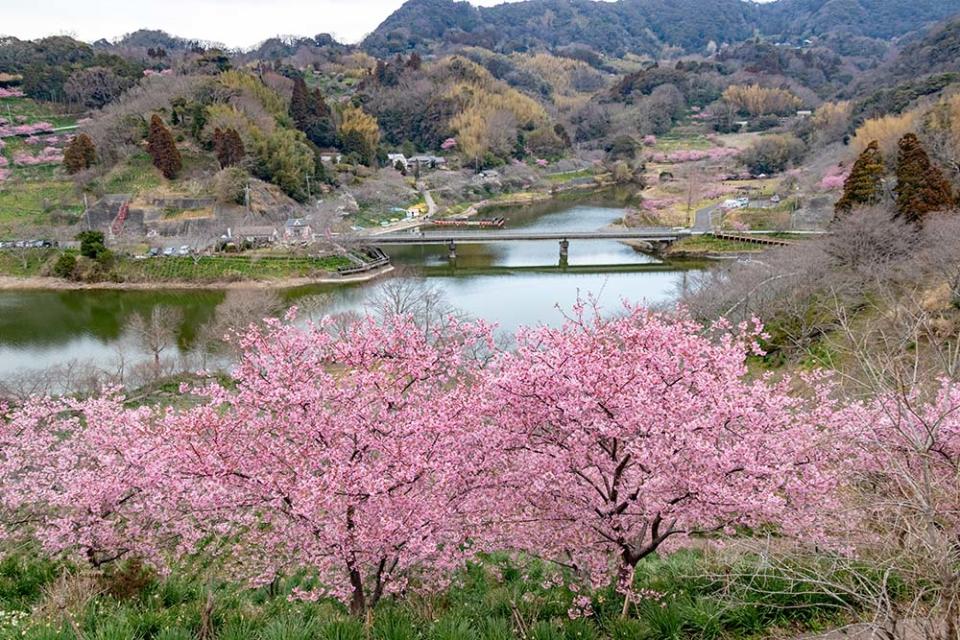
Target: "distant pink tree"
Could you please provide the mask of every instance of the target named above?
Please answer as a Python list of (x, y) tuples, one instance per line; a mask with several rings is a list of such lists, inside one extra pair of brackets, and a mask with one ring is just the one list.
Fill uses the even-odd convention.
[(516, 547), (554, 560), (601, 584), (609, 580), (612, 557), (620, 588), (628, 590), (636, 563), (653, 552), (681, 546), (693, 533), (732, 532), (735, 527), (773, 524), (786, 534), (814, 530), (819, 510), (829, 509), (836, 481), (830, 471), (841, 450), (829, 437), (833, 406), (823, 390), (807, 403), (787, 393), (791, 381), (748, 380), (747, 355), (758, 352), (759, 327), (710, 337), (703, 327), (682, 316), (671, 317), (628, 305), (620, 316), (603, 319), (594, 307), (579, 304), (563, 327), (521, 330), (516, 350), (504, 356), (501, 365), (490, 370), (488, 381), (498, 412), (494, 421), (502, 432), (496, 439), (509, 452), (508, 470), (502, 473), (503, 536)]
[(0, 87), (0, 99), (7, 98), (16, 98), (23, 97), (24, 93), (20, 90)]
[(329, 595), (349, 604), (352, 613), (361, 614), (387, 593), (403, 590), (413, 574), (420, 584), (445, 580), (468, 553), (473, 518), (467, 498), (484, 465), (482, 423), (474, 412), (479, 405), (469, 382), (479, 374), (480, 362), (473, 353), (491, 348), (489, 331), (481, 326), (450, 323), (438, 334), (427, 334), (410, 319), (394, 318), (381, 325), (366, 319), (335, 333), (330, 326), (297, 327), (273, 319), (264, 330), (252, 328), (238, 339), (243, 353), (233, 374), (235, 388), (214, 386), (197, 391), (211, 400), (195, 409), (171, 414), (164, 426), (176, 459), (174, 467), (189, 486), (190, 512), (204, 515), (213, 531), (241, 534), (240, 542), (229, 550), (235, 566), (255, 582), (268, 581), (285, 570), (313, 568), (321, 584), (315, 589), (296, 594), (306, 599)]
[(644, 146), (651, 147), (656, 146), (657, 142), (657, 137), (654, 135), (647, 135), (643, 137), (642, 143)]
[(447, 151), (445, 150), (450, 150), (455, 148), (459, 145), (455, 138), (447, 138), (441, 145), (441, 149)]
[(848, 169), (840, 165), (833, 165), (826, 173), (819, 183), (820, 189), (824, 191), (832, 191), (842, 189), (849, 173)]

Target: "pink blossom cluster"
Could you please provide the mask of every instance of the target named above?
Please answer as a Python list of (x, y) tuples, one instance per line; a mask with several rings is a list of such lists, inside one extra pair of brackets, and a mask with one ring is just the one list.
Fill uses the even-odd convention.
[(692, 162), (706, 160), (720, 160), (730, 158), (736, 156), (740, 152), (736, 149), (727, 147), (714, 147), (704, 150), (680, 150), (669, 153), (654, 153), (650, 155), (650, 160), (654, 162), (667, 163), (679, 163)]
[(657, 137), (654, 135), (647, 135), (643, 137), (642, 142), (643, 146), (650, 147), (656, 146), (657, 142)]
[(0, 168), (6, 167), (9, 166), (9, 162), (5, 155), (0, 154)]
[(449, 138), (444, 140), (441, 146), (441, 150), (450, 150), (455, 148), (459, 145), (455, 138)]
[(545, 159), (537, 159), (535, 163), (539, 167), (546, 167), (549, 165), (549, 161)]
[(8, 169), (0, 168), (0, 184), (8, 179), (10, 175), (10, 171)]
[(710, 200), (717, 199), (734, 192), (736, 190), (729, 186), (720, 185), (709, 189), (704, 194), (704, 198)]
[(146, 77), (165, 76), (169, 76), (173, 75), (173, 69), (164, 69), (159, 71), (152, 69), (145, 69), (142, 74)]
[(6, 125), (0, 126), (0, 138), (19, 136), (30, 136), (36, 134), (51, 132), (55, 128), (51, 123), (45, 122), (36, 122), (38, 123), (15, 125)]
[(650, 198), (644, 198), (641, 205), (644, 210), (649, 211), (658, 211), (670, 208), (677, 204), (677, 200), (669, 198), (658, 199)]
[(35, 155), (27, 153), (18, 153), (14, 155), (13, 160), (14, 164), (22, 166), (32, 166), (50, 164), (58, 164), (63, 162), (63, 151), (54, 147), (45, 147), (39, 154)]
[(20, 90), (16, 89), (12, 89), (0, 87), (0, 99), (7, 98), (17, 98), (24, 97), (24, 93)]
[(820, 189), (824, 191), (834, 191), (842, 188), (850, 172), (844, 167), (838, 164), (831, 167), (822, 178), (819, 184)]
[[(612, 583), (648, 555), (682, 546), (691, 535), (775, 524), (780, 534), (820, 537), (819, 516), (830, 511), (843, 479), (836, 471), (850, 456), (835, 432), (845, 422), (823, 381), (776, 380), (748, 378), (747, 355), (759, 354), (760, 324), (704, 327), (681, 313), (665, 314), (630, 305), (608, 318), (593, 304), (577, 303), (563, 326), (520, 329), (513, 351), (500, 351), (488, 325), (451, 320), (426, 329), (407, 317), (297, 326), (292, 313), (233, 336), (241, 355), (228, 387), (214, 383), (182, 391), (205, 401), (181, 408), (128, 407), (119, 393), (86, 400), (35, 398), (15, 410), (0, 409), (0, 512), (15, 512), (30, 528), (1, 525), (3, 537), (34, 536), (46, 553), (99, 563), (133, 554), (159, 566), (200, 549), (223, 554), (226, 567), (257, 585), (286, 572), (309, 568), (320, 578), (317, 587), (296, 593), (302, 598), (336, 597), (360, 616), (384, 594), (442, 586), (472, 554), (499, 549), (523, 551), (577, 566), (592, 586)], [(589, 602), (574, 583), (570, 616), (592, 615)], [(208, 545), (211, 536), (230, 544)]]
[(67, 137), (54, 135), (42, 136), (31, 135), (25, 138), (24, 142), (29, 145), (38, 145), (53, 146), (67, 141)]

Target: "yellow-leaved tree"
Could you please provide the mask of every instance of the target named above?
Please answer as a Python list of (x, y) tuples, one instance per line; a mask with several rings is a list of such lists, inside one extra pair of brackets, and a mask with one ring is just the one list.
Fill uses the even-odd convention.
[(863, 152), (872, 141), (877, 141), (881, 153), (888, 166), (892, 166), (898, 156), (898, 142), (905, 134), (915, 132), (918, 124), (918, 118), (916, 112), (911, 111), (901, 114), (893, 114), (867, 120), (856, 130), (852, 143), (853, 148), (858, 154)]
[(773, 88), (767, 88), (756, 85), (731, 85), (724, 92), (722, 96), (724, 101), (736, 108), (738, 112), (745, 113), (751, 116), (772, 115), (787, 115), (801, 106), (802, 102), (798, 97), (786, 90)]
[(349, 106), (342, 112), (339, 133), (341, 148), (346, 154), (356, 153), (360, 158), (361, 162), (367, 165), (373, 165), (375, 161), (380, 138), (380, 128), (376, 118), (357, 107)]

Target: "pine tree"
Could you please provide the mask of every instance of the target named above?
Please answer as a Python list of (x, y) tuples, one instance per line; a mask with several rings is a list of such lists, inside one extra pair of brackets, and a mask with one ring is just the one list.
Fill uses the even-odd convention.
[(841, 197), (834, 207), (837, 215), (849, 213), (854, 207), (871, 205), (879, 201), (882, 195), (882, 180), (884, 172), (884, 165), (877, 141), (873, 141), (867, 146), (854, 163), (850, 174), (844, 182), (843, 192)]
[(908, 133), (899, 140), (899, 152), (896, 172), (897, 176), (897, 216), (920, 226), (928, 213), (952, 208), (956, 203), (950, 186), (940, 169), (933, 165), (919, 140), (915, 134)]
[(92, 140), (86, 133), (82, 133), (73, 138), (64, 151), (64, 157), (63, 164), (66, 170), (70, 174), (74, 174), (91, 167), (96, 162), (96, 150)]
[(148, 152), (153, 159), (153, 163), (167, 179), (174, 179), (182, 168), (182, 158), (175, 144), (173, 137), (158, 115), (154, 114), (151, 118), (148, 136)]

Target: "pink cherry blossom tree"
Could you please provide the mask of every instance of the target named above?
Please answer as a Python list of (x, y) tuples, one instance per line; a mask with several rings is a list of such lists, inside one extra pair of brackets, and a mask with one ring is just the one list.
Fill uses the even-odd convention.
[(257, 582), (267, 582), (284, 570), (312, 568), (320, 581), (315, 589), (297, 593), (303, 599), (330, 595), (348, 604), (353, 614), (362, 614), (385, 594), (404, 590), (414, 574), (422, 584), (448, 579), (457, 563), (469, 552), (469, 534), (482, 514), (471, 513), (477, 503), (467, 497), (483, 476), (483, 422), (477, 417), (471, 380), (479, 374), (481, 361), (473, 354), (490, 349), (490, 332), (481, 325), (451, 323), (428, 335), (411, 320), (397, 317), (378, 324), (367, 318), (336, 332), (328, 325), (297, 327), (277, 320), (269, 321), (265, 329), (253, 328), (238, 338), (243, 353), (234, 372), (235, 388), (212, 386), (201, 391), (210, 401), (193, 410), (170, 413), (164, 426), (192, 513), (218, 533), (239, 536), (237, 545), (228, 549), (235, 568)]
[(100, 566), (131, 554), (159, 563), (165, 540), (173, 540), (175, 518), (157, 502), (157, 479), (163, 477), (166, 464), (159, 454), (158, 439), (149, 408), (127, 409), (117, 395), (87, 400), (37, 398), (14, 410), (0, 411), (0, 511), (3, 537), (29, 536), (39, 541), (44, 551), (52, 556), (68, 556)]
[(517, 348), (490, 372), (487, 384), (499, 410), (494, 421), (503, 432), (497, 439), (510, 453), (503, 476), (503, 534), (511, 546), (553, 559), (601, 585), (615, 573), (621, 589), (628, 590), (637, 562), (656, 551), (677, 547), (696, 533), (730, 531), (735, 527), (774, 524), (787, 533), (814, 528), (817, 511), (828, 508), (836, 483), (830, 469), (842, 447), (829, 439), (832, 403), (826, 398), (826, 385), (810, 404), (787, 393), (791, 381), (747, 380), (747, 355), (757, 351), (758, 328), (711, 337), (702, 327), (683, 316), (672, 317), (629, 305), (619, 317), (603, 319), (594, 307), (579, 304), (563, 327), (521, 330)]

